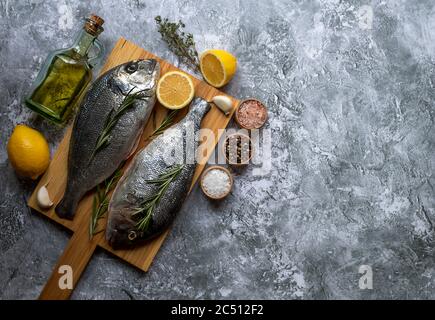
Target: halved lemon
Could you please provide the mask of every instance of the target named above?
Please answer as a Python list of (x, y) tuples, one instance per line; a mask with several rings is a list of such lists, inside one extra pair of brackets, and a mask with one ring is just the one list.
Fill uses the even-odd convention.
[(189, 76), (184, 73), (177, 71), (166, 72), (159, 81), (157, 87), (157, 97), (159, 102), (165, 107), (172, 110), (176, 109), (180, 109), (188, 105), (192, 100), (194, 96), (194, 86), (192, 81)]
[(200, 68), (203, 76), (206, 81), (211, 85), (217, 88), (219, 88), (223, 86), (229, 82), (235, 74), (237, 66), (237, 61), (235, 57), (230, 53), (224, 50), (215, 49), (211, 49), (206, 51), (201, 54), (200, 59)]

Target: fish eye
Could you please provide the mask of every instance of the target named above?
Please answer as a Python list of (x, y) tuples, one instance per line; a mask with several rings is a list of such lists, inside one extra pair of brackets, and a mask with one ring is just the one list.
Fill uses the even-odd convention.
[(136, 232), (132, 230), (131, 230), (128, 235), (128, 239), (131, 241), (133, 241), (137, 236)]
[(127, 72), (131, 74), (132, 73), (136, 71), (137, 71), (138, 66), (136, 65), (138, 64), (132, 63), (134, 64), (129, 64), (126, 69)]

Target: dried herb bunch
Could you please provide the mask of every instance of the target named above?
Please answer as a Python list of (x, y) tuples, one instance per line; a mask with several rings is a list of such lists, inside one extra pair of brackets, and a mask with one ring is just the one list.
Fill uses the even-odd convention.
[(200, 70), (198, 53), (196, 49), (194, 40), (192, 34), (184, 32), (185, 24), (181, 20), (177, 22), (171, 22), (166, 18), (161, 19), (161, 16), (156, 16), (155, 19), (158, 27), (158, 31), (161, 35), (163, 39), (167, 44), (170, 50), (179, 57), (182, 61), (190, 66), (194, 69), (199, 72)]

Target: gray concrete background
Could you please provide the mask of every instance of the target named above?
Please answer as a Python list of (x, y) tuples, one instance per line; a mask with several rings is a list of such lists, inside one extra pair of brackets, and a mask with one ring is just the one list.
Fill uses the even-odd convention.
[[(254, 298), (277, 299), (416, 298), (435, 299), (434, 223), (435, 219), (434, 178), (435, 6), (434, 1), (240, 1), (236, 0), (214, 1), (136, 0), (86, 1), (0, 0), (0, 173), (0, 299), (32, 299), (37, 297), (69, 237), (68, 232), (27, 209), (25, 201), (36, 184), (16, 178), (7, 158), (6, 147), (7, 139), (16, 124), (25, 123), (42, 131), (49, 138), (52, 153), (64, 132), (34, 116), (20, 102), (49, 50), (68, 46), (83, 17), (94, 11), (106, 19), (105, 32), (100, 36), (109, 51), (120, 35), (177, 65), (177, 60), (166, 48), (155, 28), (153, 18), (157, 14), (183, 20), (195, 37), (199, 51), (209, 48), (225, 48), (238, 57), (239, 68), (234, 80), (224, 89), (231, 95), (241, 98), (253, 96), (266, 102), (271, 113), (267, 127), (273, 131), (272, 170), (268, 175), (259, 177), (252, 174), (253, 166), (236, 176), (234, 193), (217, 207), (206, 200), (197, 187), (191, 194), (149, 272), (145, 274), (101, 251), (95, 255), (74, 292), (72, 299)], [(373, 269), (373, 290), (359, 290), (359, 265), (370, 265)], [(363, 10), (373, 11), (373, 21), (361, 18)]]

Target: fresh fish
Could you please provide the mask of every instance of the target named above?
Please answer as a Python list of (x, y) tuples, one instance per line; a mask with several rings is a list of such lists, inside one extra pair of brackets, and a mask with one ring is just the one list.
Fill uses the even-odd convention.
[[(85, 193), (106, 179), (119, 167), (121, 163), (133, 153), (139, 141), (141, 134), (155, 103), (155, 91), (160, 72), (159, 63), (153, 59), (148, 60), (135, 60), (116, 67), (108, 71), (95, 81), (83, 100), (78, 114), (75, 119), (70, 142), (68, 162), (68, 176), (66, 189), (64, 197), (55, 210), (59, 217), (70, 219), (74, 217), (77, 205)], [(127, 95), (137, 94), (138, 99), (119, 118), (110, 133), (109, 143), (94, 153), (97, 141), (106, 124), (107, 119), (111, 119), (121, 105)]]
[[(196, 166), (194, 146), (198, 144), (198, 137), (201, 121), (210, 108), (209, 103), (201, 98), (195, 98), (191, 104), (189, 113), (178, 123), (153, 140), (150, 144), (138, 153), (123, 175), (115, 189), (109, 205), (108, 221), (106, 231), (106, 239), (113, 248), (129, 247), (158, 235), (173, 221), (188, 193)], [(150, 180), (157, 179), (181, 163), (182, 168), (180, 172), (172, 181), (152, 211), (151, 219), (146, 229), (140, 229), (138, 222), (144, 213), (137, 214), (138, 208), (143, 208), (144, 204), (160, 190), (158, 184), (149, 182)], [(179, 155), (171, 159), (171, 152)]]

